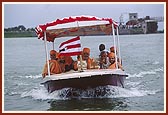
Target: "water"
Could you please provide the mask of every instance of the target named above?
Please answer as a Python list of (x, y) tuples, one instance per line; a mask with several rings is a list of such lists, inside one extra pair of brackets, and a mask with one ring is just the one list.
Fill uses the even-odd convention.
[[(6, 38), (4, 40), (4, 79), (4, 110), (7, 111), (164, 111), (164, 34), (151, 34), (149, 35), (126, 35), (120, 36), (121, 49), (121, 53), (123, 62), (123, 66), (126, 72), (129, 76), (125, 81), (125, 88), (116, 87), (112, 86), (105, 86), (108, 90), (106, 94), (99, 96), (95, 96), (93, 89), (86, 91), (81, 91), (79, 96), (74, 99), (66, 97), (68, 88), (63, 89), (49, 94), (45, 88), (39, 84), (43, 81), (41, 76), (41, 72), (45, 61), (45, 57), (44, 42), (35, 38), (14, 38), (10, 39)], [(106, 44), (106, 48), (110, 48), (113, 43), (112, 37), (106, 36), (96, 36), (92, 37), (81, 37), (82, 48), (83, 47), (87, 46), (91, 48), (91, 57), (97, 57), (99, 52), (98, 49), (98, 45), (102, 43)], [(55, 45), (56, 49), (58, 49), (59, 44), (67, 39), (66, 38), (56, 40)], [(98, 87), (99, 90), (104, 87)]]

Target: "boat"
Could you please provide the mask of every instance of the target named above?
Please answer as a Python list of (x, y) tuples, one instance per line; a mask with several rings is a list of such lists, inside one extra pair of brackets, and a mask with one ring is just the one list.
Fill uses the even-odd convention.
[[(112, 37), (114, 41), (114, 47), (116, 53), (116, 51), (119, 53), (115, 54), (115, 61), (117, 58), (121, 59), (120, 50), (119, 40), (118, 29), (118, 24), (111, 18), (100, 18), (93, 16), (70, 16), (72, 17), (67, 17), (62, 19), (58, 19), (52, 22), (41, 25), (38, 25), (35, 29), (38, 36), (38, 39), (40, 39), (44, 40), (45, 44), (46, 58), (47, 61), (48, 59), (48, 55), (47, 42), (52, 42), (53, 44), (53, 50), (54, 48), (54, 42), (56, 39), (60, 39), (64, 37), (81, 36), (88, 36), (107, 35), (112, 36)], [(128, 75), (122, 70), (118, 68), (117, 63), (119, 63), (122, 61), (116, 62), (116, 69), (85, 69), (81, 71), (74, 71), (72, 70), (68, 72), (57, 74), (50, 75), (50, 71), (48, 67), (48, 71), (49, 75), (43, 79), (43, 83), (42, 83), (49, 93), (51, 93), (54, 91), (59, 90), (65, 88), (69, 88), (80, 89), (85, 90), (89, 88), (95, 88), (101, 86), (105, 86), (109, 85), (114, 86), (124, 87), (124, 81)], [(49, 62), (48, 60), (48, 64), (49, 66)]]

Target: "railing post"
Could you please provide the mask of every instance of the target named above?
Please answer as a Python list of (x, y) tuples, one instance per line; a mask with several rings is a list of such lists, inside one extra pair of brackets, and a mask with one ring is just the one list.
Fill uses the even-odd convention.
[(121, 59), (120, 46), (119, 35), (119, 31), (117, 26), (117, 39), (118, 43), (117, 41), (118, 45), (117, 43), (118, 49), (119, 61), (121, 65)]
[(114, 42), (114, 45), (115, 57), (116, 69), (118, 69), (118, 63), (117, 59), (116, 46), (116, 40), (115, 35), (114, 24), (112, 22), (112, 29)]
[(48, 51), (47, 44), (46, 31), (44, 31), (44, 36), (45, 48), (46, 58), (47, 62), (48, 72), (49, 78), (50, 76), (50, 71), (49, 60)]

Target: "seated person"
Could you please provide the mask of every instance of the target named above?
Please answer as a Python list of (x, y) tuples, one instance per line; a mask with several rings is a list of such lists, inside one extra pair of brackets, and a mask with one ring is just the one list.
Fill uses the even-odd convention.
[(90, 69), (91, 67), (91, 58), (89, 57), (90, 55), (90, 49), (88, 48), (83, 48), (82, 55), (82, 60), (86, 61), (87, 65), (87, 69)]
[[(50, 56), (51, 60), (49, 60), (50, 72), (51, 76), (53, 74), (58, 74), (62, 72), (61, 68), (57, 60), (56, 59), (56, 51), (55, 50), (51, 50), (50, 52)], [(42, 74), (43, 79), (47, 74), (48, 76), (48, 66), (47, 62), (44, 66)]]
[(79, 70), (80, 71), (81, 70), (80, 66), (81, 68), (81, 63), (80, 65), (81, 61), (87, 61), (86, 62), (86, 67), (85, 67), (85, 63), (83, 62), (82, 63), (84, 64), (82, 64), (84, 67), (83, 69), (87, 68), (85, 69), (98, 69), (99, 68), (97, 63), (96, 63), (94, 59), (92, 59), (88, 56), (90, 56), (90, 49), (88, 48), (83, 48), (82, 54), (81, 57), (82, 60), (80, 60), (80, 55), (77, 56), (77, 61), (74, 62), (74, 70)]
[(97, 65), (94, 60), (95, 59), (91, 59), (90, 56), (90, 49), (88, 48), (83, 48), (82, 55), (82, 60), (86, 61), (87, 65), (87, 69), (94, 69), (98, 67), (95, 65)]
[(60, 53), (58, 52), (56, 52), (56, 60), (60, 59), (59, 58)]
[(101, 52), (99, 57), (100, 57), (99, 61), (100, 67), (100, 69), (107, 69), (108, 67), (107, 63), (108, 65), (107, 57), (107, 53), (104, 51)]
[[(110, 49), (110, 52), (115, 53), (115, 50), (113, 45)], [(118, 62), (120, 62), (119, 56), (117, 59)], [(116, 48), (116, 53), (118, 56), (117, 52), (118, 53)], [(121, 61), (121, 66), (122, 64), (122, 59)]]
[(104, 44), (100, 44), (99, 47), (100, 54), (103, 50), (104, 51), (108, 54), (109, 52), (105, 47), (105, 45)]
[[(109, 59), (110, 64), (108, 68), (109, 69), (116, 69), (115, 55), (115, 53), (111, 53), (113, 52), (109, 53), (108, 57)], [(118, 64), (118, 68), (119, 68), (124, 71), (124, 70), (120, 63), (116, 63)]]
[(71, 70), (72, 69), (76, 70), (76, 68), (74, 66), (74, 62), (71, 56), (59, 56), (59, 62), (63, 72), (66, 72)]
[(115, 53), (114, 48), (114, 47), (113, 45), (110, 49), (110, 53), (111, 52)]

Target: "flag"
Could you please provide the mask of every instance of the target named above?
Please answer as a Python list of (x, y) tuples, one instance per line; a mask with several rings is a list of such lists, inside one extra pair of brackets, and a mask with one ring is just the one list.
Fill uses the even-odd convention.
[(61, 43), (59, 47), (59, 50), (60, 56), (68, 56), (81, 55), (82, 50), (81, 49), (80, 37), (78, 37), (80, 36), (76, 37)]

